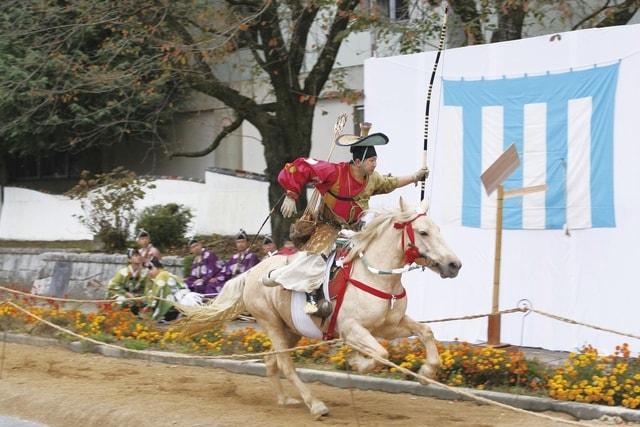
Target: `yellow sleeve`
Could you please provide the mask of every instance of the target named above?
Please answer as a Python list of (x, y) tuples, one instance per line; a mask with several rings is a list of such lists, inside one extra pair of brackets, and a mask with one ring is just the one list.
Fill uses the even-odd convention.
[(373, 190), (372, 195), (383, 194), (389, 193), (398, 188), (398, 181), (397, 177), (392, 176), (388, 175), (383, 176), (376, 172), (372, 172), (374, 173), (369, 177)]

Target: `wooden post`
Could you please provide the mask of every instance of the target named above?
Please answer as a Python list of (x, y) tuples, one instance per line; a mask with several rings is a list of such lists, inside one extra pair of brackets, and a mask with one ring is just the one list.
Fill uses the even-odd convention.
[(494, 266), (494, 274), (492, 296), (492, 307), (491, 314), (488, 319), (488, 323), (487, 344), (491, 346), (500, 346), (501, 334), (500, 326), (501, 318), (499, 314), (499, 294), (500, 282), (501, 260), (502, 233), (503, 223), (503, 213), (504, 191), (504, 187), (500, 184), (497, 189), (497, 204), (496, 227)]

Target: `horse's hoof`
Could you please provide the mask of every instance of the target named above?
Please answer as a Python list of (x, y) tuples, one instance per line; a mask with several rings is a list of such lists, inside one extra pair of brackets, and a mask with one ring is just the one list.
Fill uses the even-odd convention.
[(291, 397), (285, 396), (278, 398), (278, 404), (284, 406), (295, 405), (300, 404), (300, 400)]
[(322, 402), (320, 401), (316, 401), (316, 402), (312, 404), (310, 411), (316, 420), (320, 419), (323, 416), (325, 416), (329, 414), (329, 410), (327, 406)]

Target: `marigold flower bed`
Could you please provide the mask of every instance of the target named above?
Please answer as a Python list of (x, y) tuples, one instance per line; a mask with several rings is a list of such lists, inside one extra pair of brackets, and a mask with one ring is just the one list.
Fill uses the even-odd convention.
[[(595, 348), (588, 346), (577, 353), (571, 353), (563, 367), (551, 369), (534, 360), (527, 360), (521, 350), (477, 347), (468, 343), (457, 342), (438, 346), (442, 364), (437, 381), (454, 386), (463, 386), (481, 389), (499, 389), (548, 396), (556, 399), (610, 405), (618, 405), (634, 409), (640, 407), (640, 363), (637, 358), (633, 358), (626, 343), (617, 346), (613, 355), (600, 356)], [(45, 304), (32, 298), (15, 298), (11, 300), (34, 314), (83, 336), (133, 349), (160, 349), (206, 355), (258, 353), (271, 349), (271, 340), (262, 332), (250, 327), (228, 331), (220, 329), (190, 337), (184, 337), (173, 328), (163, 329), (152, 321), (136, 317), (127, 310), (116, 310), (110, 305), (100, 305), (97, 312), (85, 312), (75, 309), (64, 309), (56, 303)], [(321, 345), (297, 350), (292, 354), (297, 362), (343, 370), (349, 370), (349, 354), (353, 351), (346, 345), (337, 346)], [(0, 304), (0, 325), (4, 330), (51, 336), (66, 340), (72, 337), (42, 323), (7, 304)], [(389, 351), (389, 360), (416, 373), (426, 357), (424, 347), (416, 338), (380, 342)], [(394, 369), (380, 365), (373, 374), (405, 378)], [(318, 342), (303, 337), (297, 345), (302, 346)]]

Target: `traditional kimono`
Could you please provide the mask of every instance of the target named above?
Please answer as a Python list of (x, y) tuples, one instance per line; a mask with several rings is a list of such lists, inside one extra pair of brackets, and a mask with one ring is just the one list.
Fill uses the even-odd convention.
[(185, 279), (185, 283), (191, 291), (203, 294), (210, 294), (220, 292), (217, 288), (217, 282), (216, 278), (223, 268), (224, 264), (214, 253), (204, 248), (201, 254), (195, 257), (192, 263), (190, 275)]
[(278, 176), (278, 182), (287, 192), (287, 196), (297, 199), (307, 183), (312, 183), (321, 193), (325, 207), (328, 212), (323, 212), (323, 219), (338, 225), (353, 225), (359, 220), (363, 211), (367, 210), (370, 197), (374, 195), (388, 193), (399, 187), (397, 178), (389, 175), (385, 177), (374, 171), (363, 183), (359, 181), (351, 174), (350, 163), (344, 162), (338, 164), (307, 158), (298, 158), (291, 163), (287, 163)]
[(143, 258), (143, 265), (150, 267), (150, 261), (153, 257), (160, 259), (161, 255), (160, 251), (150, 243), (146, 247), (138, 249), (138, 251)]
[[(161, 270), (153, 280), (151, 286), (147, 289), (146, 295), (149, 299), (147, 305), (153, 309), (152, 316), (153, 320), (162, 320), (166, 314), (173, 306), (172, 302), (177, 302), (183, 305), (192, 306), (201, 304), (201, 296), (189, 291), (186, 285), (176, 276), (165, 270)], [(163, 299), (168, 301), (162, 301), (154, 298), (154, 297)]]
[(260, 262), (260, 260), (256, 254), (247, 250), (243, 252), (234, 254), (224, 265), (220, 272), (215, 279), (215, 292), (220, 292), (226, 281), (248, 270)]
[[(313, 183), (322, 196), (324, 207), (320, 214), (320, 220), (336, 228), (356, 228), (363, 212), (368, 209), (371, 196), (388, 193), (398, 188), (398, 179), (390, 175), (384, 177), (375, 171), (362, 182), (357, 180), (352, 174), (349, 162), (333, 163), (307, 158), (298, 158), (291, 163), (287, 163), (278, 176), (278, 182), (287, 192), (287, 196), (296, 199), (308, 183)], [(321, 286), (325, 275), (326, 261), (316, 251), (309, 250), (298, 254), (285, 266), (272, 271), (269, 276), (287, 289), (310, 293)], [(331, 249), (333, 241), (327, 246), (323, 240), (321, 253)]]
[(148, 272), (147, 268), (141, 268), (135, 271), (130, 264), (117, 271), (115, 275), (108, 284), (108, 298), (113, 298), (119, 306), (141, 305), (139, 301), (125, 301), (127, 294), (132, 294), (136, 296), (143, 296), (151, 285), (151, 279), (147, 276)]

